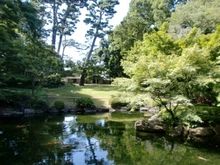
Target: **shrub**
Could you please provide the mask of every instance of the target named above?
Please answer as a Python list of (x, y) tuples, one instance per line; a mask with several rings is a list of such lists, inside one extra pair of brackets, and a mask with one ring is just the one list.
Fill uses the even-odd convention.
[[(176, 120), (177, 118), (178, 124), (182, 124), (186, 125), (190, 127), (194, 126), (203, 122), (201, 118), (197, 115), (195, 111), (192, 110), (192, 109), (188, 107), (181, 106), (177, 108), (174, 113)], [(164, 108), (165, 109), (163, 109), (159, 112), (159, 116), (163, 119), (165, 123), (169, 125), (173, 125), (174, 123), (174, 122), (169, 112)]]
[(8, 106), (15, 107), (19, 109), (25, 108), (29, 104), (31, 100), (31, 96), (27, 93), (20, 91), (13, 90), (7, 89), (3, 89), (1, 90), (0, 91), (0, 100), (1, 106), (6, 106), (6, 107)]
[(76, 106), (83, 109), (86, 107), (94, 107), (94, 103), (92, 99), (88, 97), (83, 97), (76, 100)]
[(61, 83), (61, 78), (60, 74), (54, 74), (50, 75), (44, 78), (43, 82), (43, 86), (46, 87), (52, 88), (59, 87), (61, 85), (63, 85), (63, 83)]
[(60, 111), (64, 108), (65, 104), (63, 101), (59, 100), (58, 100), (54, 102), (54, 106), (56, 109)]
[(114, 108), (126, 106), (129, 104), (127, 103), (122, 101), (118, 98), (115, 97), (110, 99), (110, 104), (112, 108)]
[(47, 100), (42, 100), (38, 99), (40, 100), (33, 100), (32, 104), (32, 108), (36, 109), (39, 110), (37, 109), (44, 110), (45, 110), (49, 108), (49, 104)]

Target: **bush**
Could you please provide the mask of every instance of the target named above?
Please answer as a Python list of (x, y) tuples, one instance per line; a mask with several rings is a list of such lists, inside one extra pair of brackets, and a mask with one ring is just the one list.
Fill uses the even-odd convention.
[(83, 97), (76, 100), (76, 106), (82, 109), (84, 109), (86, 107), (94, 107), (94, 103), (92, 99), (88, 97)]
[(54, 106), (56, 109), (60, 111), (64, 108), (65, 104), (63, 101), (59, 100), (58, 100), (54, 102)]
[(47, 109), (48, 107), (47, 96), (45, 95), (40, 95), (43, 93), (39, 93), (39, 91), (38, 90), (39, 95), (35, 96), (33, 96), (28, 92), (21, 91), (17, 90), (7, 89), (3, 89), (1, 90), (0, 91), (0, 100), (1, 106), (6, 107), (11, 107), (16, 108), (20, 110), (22, 110), (26, 108), (41, 109)]
[(0, 100), (1, 106), (6, 106), (6, 107), (10, 106), (11, 107), (15, 107), (19, 109), (25, 108), (31, 101), (31, 97), (28, 93), (20, 91), (13, 90), (7, 89), (3, 89), (1, 90), (0, 91)]
[(44, 78), (43, 82), (43, 86), (46, 87), (53, 88), (61, 86), (59, 85), (64, 85), (61, 81), (61, 76), (58, 74), (53, 74), (51, 75), (50, 75)]
[(115, 97), (110, 99), (110, 104), (112, 108), (114, 108), (126, 106), (129, 104), (127, 103), (122, 101), (118, 98)]
[[(182, 124), (186, 125), (190, 127), (194, 126), (198, 124), (201, 124), (203, 122), (201, 118), (197, 115), (195, 111), (194, 112), (191, 108), (187, 107), (181, 106), (177, 108), (174, 113), (176, 120), (177, 118), (178, 124)], [(165, 109), (160, 110), (159, 115), (164, 121), (165, 123), (169, 125), (173, 125), (174, 123), (174, 122), (169, 112), (164, 108)]]
[(32, 104), (32, 108), (36, 109), (36, 110), (40, 109), (41, 110), (47, 110), (49, 108), (49, 104), (47, 100), (43, 100), (37, 99), (39, 100), (33, 100)]

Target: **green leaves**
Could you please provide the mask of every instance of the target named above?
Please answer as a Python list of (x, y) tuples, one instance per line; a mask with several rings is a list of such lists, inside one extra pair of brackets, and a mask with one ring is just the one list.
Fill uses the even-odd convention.
[(204, 34), (213, 33), (213, 32), (216, 27), (220, 22), (219, 16), (220, 14), (220, 10), (219, 1), (217, 0), (203, 1), (205, 0), (199, 0), (195, 1), (190, 1), (183, 5), (178, 5), (176, 8), (175, 12), (173, 12), (171, 17), (170, 20), (170, 24), (176, 26), (176, 35), (182, 31), (183, 30), (187, 28), (192, 29), (190, 28), (196, 27), (198, 28), (200, 32)]

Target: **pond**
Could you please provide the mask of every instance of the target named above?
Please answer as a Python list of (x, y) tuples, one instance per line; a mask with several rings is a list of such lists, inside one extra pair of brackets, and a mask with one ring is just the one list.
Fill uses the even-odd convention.
[(194, 145), (182, 142), (176, 139), (169, 139), (163, 136), (158, 136), (141, 133), (136, 133), (134, 129), (134, 121), (115, 121), (109, 120), (109, 114), (97, 115), (69, 115), (55, 115), (28, 117), (12, 117), (0, 118), (0, 164), (3, 165), (149, 165), (204, 165), (215, 165), (220, 164), (220, 150), (218, 146), (208, 145)]

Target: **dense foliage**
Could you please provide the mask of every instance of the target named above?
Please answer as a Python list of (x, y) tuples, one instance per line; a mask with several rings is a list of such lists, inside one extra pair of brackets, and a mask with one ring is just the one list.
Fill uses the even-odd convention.
[(89, 97), (80, 97), (82, 98), (78, 98), (76, 101), (76, 106), (82, 110), (83, 112), (84, 108), (89, 108), (94, 107), (94, 103), (92, 99)]
[[(116, 27), (107, 40), (105, 46), (100, 52), (105, 56), (105, 63), (108, 68), (115, 59), (121, 59), (115, 65), (120, 65), (121, 69), (117, 72), (126, 74), (127, 79), (116, 79), (114, 83), (125, 89), (128, 94), (123, 94), (124, 100), (136, 100), (130, 102), (132, 107), (148, 105), (154, 100), (165, 111), (160, 111), (163, 117), (167, 113), (170, 118), (170, 123), (174, 125), (186, 122), (190, 124), (196, 121), (202, 121), (190, 107), (194, 104), (204, 104), (214, 106), (218, 105), (219, 85), (219, 76), (218, 72), (219, 68), (219, 23), (220, 19), (217, 17), (219, 9), (218, 1), (213, 0), (208, 2), (203, 0), (191, 1), (159, 1), (147, 1), (141, 0), (139, 1), (131, 1), (129, 13), (118, 27)], [(108, 73), (112, 74), (114, 69)], [(115, 77), (119, 76), (117, 73)]]
[(54, 103), (54, 107), (59, 111), (61, 111), (65, 106), (65, 105), (64, 101), (60, 100), (56, 100)]
[[(97, 81), (102, 78), (110, 78), (123, 77), (115, 81), (130, 93), (121, 93), (119, 100), (127, 103), (129, 102), (132, 109), (148, 104), (152, 98), (156, 104), (163, 106), (175, 122), (181, 121), (175, 115), (180, 106), (191, 106), (198, 103), (213, 106), (218, 105), (219, 87), (219, 74), (220, 30), (219, 7), (218, 0), (212, 0), (208, 1), (202, 0), (189, 1), (185, 0), (131, 0), (130, 4), (129, 11), (120, 24), (110, 31), (109, 21), (116, 13), (115, 6), (119, 4), (118, 0), (94, 0), (90, 1), (84, 0), (51, 0), (47, 1), (43, 0), (36, 1), (36, 0), (25, 1), (17, 0), (1, 0), (0, 6), (0, 88), (9, 90), (12, 88), (27, 88), (31, 90), (31, 97), (35, 99), (42, 87), (56, 87), (60, 85), (62, 76), (77, 76), (81, 75), (80, 85), (84, 85), (84, 81)], [(65, 36), (70, 36), (74, 33), (78, 21), (79, 21), (82, 8), (88, 11), (83, 22), (90, 27), (85, 36), (89, 44), (85, 49), (88, 49), (87, 57), (83, 61), (75, 63), (69, 59), (64, 59), (64, 51), (66, 46), (74, 46), (82, 49), (75, 39), (67, 40)], [(10, 99), (5, 92), (2, 92), (0, 99), (5, 103), (10, 103)], [(101, 39), (99, 48), (96, 48), (98, 38)], [(68, 67), (70, 69), (64, 72), (64, 67)], [(63, 52), (60, 56), (61, 48), (63, 48)], [(40, 101), (42, 97), (37, 97)], [(47, 42), (51, 39), (51, 43)]]

